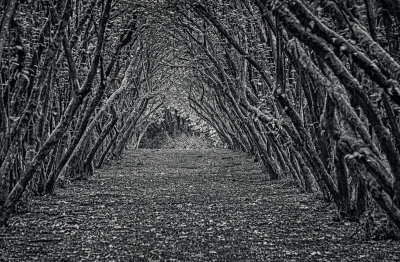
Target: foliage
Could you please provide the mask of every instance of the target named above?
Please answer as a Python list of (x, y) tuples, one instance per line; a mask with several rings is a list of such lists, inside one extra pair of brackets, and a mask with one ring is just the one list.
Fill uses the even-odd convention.
[(161, 147), (161, 148), (170, 149), (207, 149), (211, 148), (215, 146), (210, 138), (205, 137), (204, 134), (200, 135), (192, 135), (184, 133), (174, 137), (170, 137), (167, 133), (166, 138), (166, 140), (162, 146)]

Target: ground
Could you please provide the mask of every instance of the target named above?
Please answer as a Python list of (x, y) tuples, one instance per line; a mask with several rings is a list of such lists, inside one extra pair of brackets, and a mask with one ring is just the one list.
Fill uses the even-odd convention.
[(274, 182), (268, 181), (252, 158), (242, 154), (225, 150), (150, 150), (128, 151), (122, 160), (116, 161), (100, 170), (88, 181), (75, 182), (66, 189), (58, 189), (55, 196), (33, 199), (29, 212), (12, 217), (9, 228), (0, 228), (0, 261), (400, 261), (399, 241), (363, 241), (357, 234), (360, 226), (356, 223), (334, 221), (334, 209), (321, 202), (316, 196), (302, 193), (288, 180)]

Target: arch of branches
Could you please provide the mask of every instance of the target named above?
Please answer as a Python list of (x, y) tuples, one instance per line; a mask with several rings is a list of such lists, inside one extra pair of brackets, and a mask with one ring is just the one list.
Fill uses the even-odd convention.
[(261, 160), (265, 174), (271, 179), (292, 178), (304, 192), (321, 192), (326, 200), (335, 205), (341, 219), (360, 219), (371, 206), (378, 206), (393, 226), (400, 228), (400, 132), (399, 125), (400, 85), (400, 2), (396, 0), (309, 1), (305, 0), (275, 1), (271, 0), (189, 1), (180, 0), (140, 1), (136, 3), (123, 0), (84, 0), (38, 1), (0, 0), (0, 221), (4, 226), (20, 201), (32, 194), (40, 195), (51, 194), (59, 183), (66, 180), (87, 178), (108, 159), (119, 158), (128, 145), (137, 147), (148, 126), (160, 120), (166, 107), (195, 113), (210, 125), (227, 147), (252, 154)]

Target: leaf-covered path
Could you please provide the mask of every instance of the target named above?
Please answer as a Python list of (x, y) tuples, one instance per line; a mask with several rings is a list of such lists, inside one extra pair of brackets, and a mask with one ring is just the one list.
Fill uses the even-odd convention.
[(333, 211), (323, 206), (315, 196), (302, 194), (289, 182), (270, 182), (265, 179), (256, 163), (242, 154), (223, 150), (190, 151), (186, 150), (141, 150), (127, 152), (124, 159), (104, 168), (88, 181), (75, 183), (67, 188), (58, 190), (56, 197), (34, 198), (30, 212), (10, 219), (11, 228), (0, 228), (0, 261), (305, 261), (395, 261), (400, 259), (400, 243), (393, 241), (362, 241), (353, 237), (358, 224), (332, 221)]

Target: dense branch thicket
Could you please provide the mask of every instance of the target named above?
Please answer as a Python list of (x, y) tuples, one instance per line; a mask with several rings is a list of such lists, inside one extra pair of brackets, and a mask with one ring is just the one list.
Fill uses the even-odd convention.
[(119, 158), (129, 142), (137, 143), (151, 120), (149, 116), (162, 105), (162, 87), (156, 83), (167, 74), (162, 63), (168, 41), (161, 42), (146, 32), (149, 26), (143, 17), (144, 8), (119, 1), (58, 1), (56, 6), (46, 1), (1, 1), (2, 9), (2, 29), (0, 33), (2, 58), (1, 63), (1, 94), (0, 105), (1, 117), (0, 188), (1, 224), (5, 224), (11, 214), (18, 206), (19, 200), (27, 198), (29, 194), (41, 195), (53, 193), (57, 182), (84, 179), (92, 174), (94, 165), (100, 167), (108, 158)]
[(55, 6), (47, 1), (17, 1), (1, 1), (0, 54), (0, 95), (1, 144), (0, 159), (0, 223), (4, 225), (21, 200), (32, 194), (52, 194), (58, 181), (86, 179), (108, 159), (119, 158), (128, 144), (137, 147), (149, 125), (153, 131), (167, 122), (173, 112), (177, 123), (187, 124), (195, 113), (227, 147), (254, 155), (270, 179), (293, 179), (304, 192), (321, 194), (326, 201), (336, 205), (339, 219), (360, 220), (375, 210), (386, 215), (388, 228), (400, 228), (400, 131), (399, 127), (400, 79), (399, 2), (390, 0), (314, 1), (301, 0), (279, 1), (266, 0), (196, 1), (153, 1), (137, 3), (116, 0), (58, 1)]

